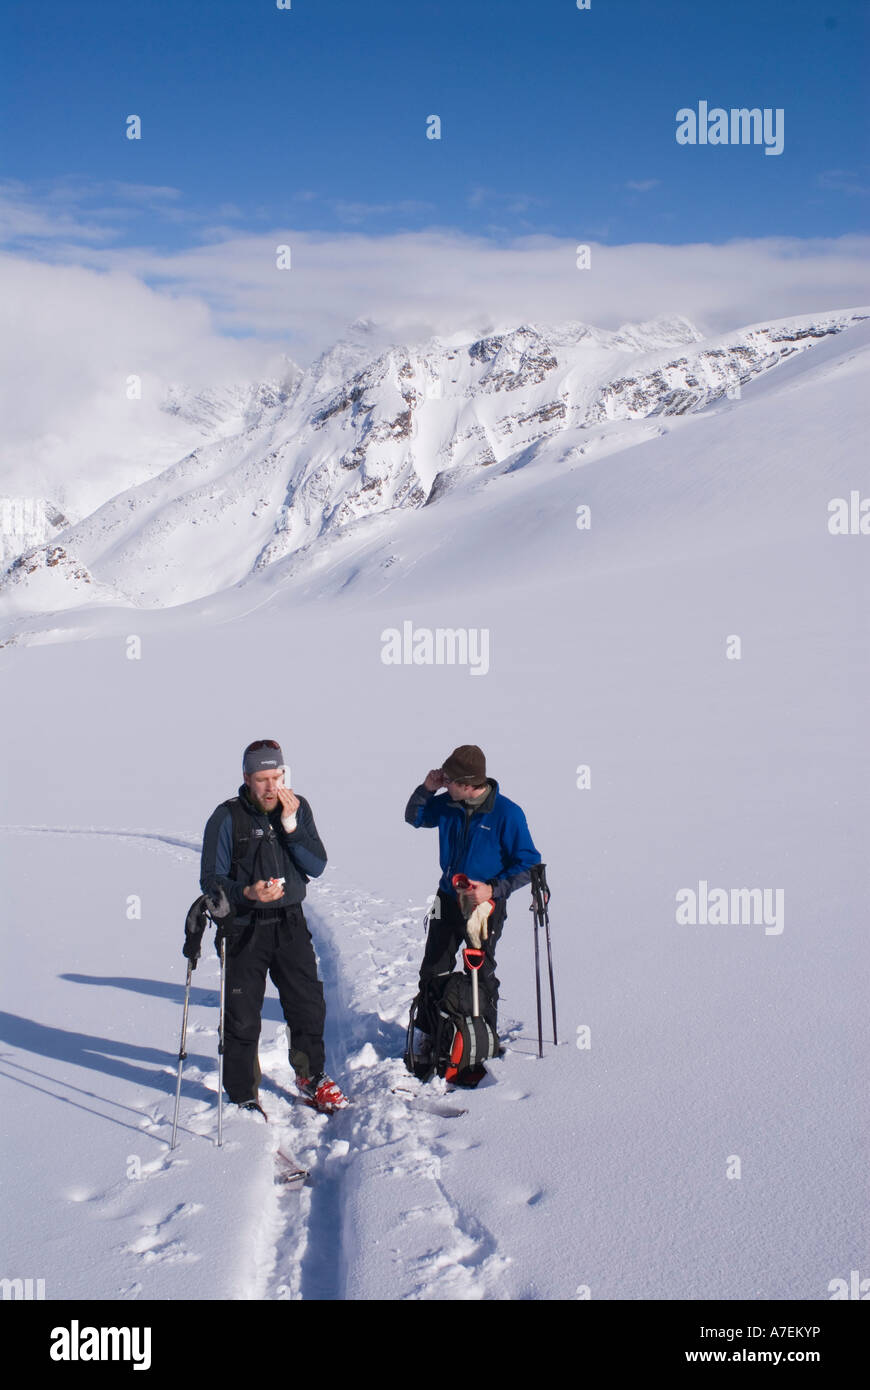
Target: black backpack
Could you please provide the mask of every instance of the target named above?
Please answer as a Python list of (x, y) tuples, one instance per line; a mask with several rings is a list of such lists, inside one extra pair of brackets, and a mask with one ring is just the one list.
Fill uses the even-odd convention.
[[(474, 1088), (486, 1074), (485, 1061), (498, 1055), (499, 1045), (498, 1036), (483, 1016), (489, 1003), (489, 994), (482, 980), (478, 979), (479, 1015), (473, 1017), (472, 980), (468, 972), (455, 972), (434, 977), (424, 985), (411, 1005), (404, 1064), (418, 1079), (427, 1080), (434, 1073), (455, 1085)], [(432, 1036), (431, 1060), (421, 1061), (414, 1053), (413, 1038), (416, 1027)]]

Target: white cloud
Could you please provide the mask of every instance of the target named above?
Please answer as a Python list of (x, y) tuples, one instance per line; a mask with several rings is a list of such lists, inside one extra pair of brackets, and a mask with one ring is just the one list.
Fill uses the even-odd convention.
[(62, 202), (72, 206), (58, 210), (51, 204), (61, 202), (58, 190), (42, 199), (34, 198), (20, 182), (7, 180), (0, 187), (0, 246), (14, 244), (36, 245), (61, 240), (92, 242), (103, 242), (113, 239), (117, 234), (115, 229), (101, 225), (97, 217), (92, 213), (93, 220), (84, 220), (74, 208), (75, 196), (64, 197)]
[[(393, 326), (398, 335), (474, 331), (481, 320), (508, 326), (527, 319), (545, 323), (574, 318), (606, 327), (663, 314), (682, 313), (710, 332), (797, 313), (850, 307), (868, 301), (867, 266), (870, 238), (856, 236), (806, 242), (793, 237), (735, 241), (724, 244), (592, 246), (590, 270), (576, 270), (576, 241), (536, 234), (499, 244), (445, 230), (382, 235), (308, 233), (284, 227), (264, 236), (228, 234), (210, 244), (168, 254), (126, 249), (66, 248), (66, 254), (95, 268), (116, 269), (211, 305), (218, 329), (284, 340), (289, 353), (304, 364), (336, 338), (348, 321), (363, 315)], [(293, 270), (276, 269), (276, 248), (290, 244)]]
[(866, 175), (852, 170), (826, 170), (819, 174), (818, 181), (821, 187), (842, 192), (851, 195), (859, 195), (864, 196), (870, 193), (870, 183)]
[[(0, 253), (0, 299), (6, 330), (0, 342), (0, 412), (5, 473), (2, 490), (37, 491), (40, 471), (53, 478), (65, 453), (72, 467), (100, 468), (99, 459), (131, 456), (165, 427), (155, 405), (160, 384), (173, 380), (200, 387), (277, 374), (282, 351), (305, 365), (359, 316), (374, 319), (392, 338), (419, 341), (433, 333), (474, 335), (531, 321), (546, 324), (575, 318), (603, 328), (679, 312), (709, 333), (788, 315), (853, 307), (867, 302), (868, 236), (806, 241), (784, 237), (713, 244), (592, 246), (590, 270), (576, 270), (576, 239), (537, 235), (496, 242), (443, 229), (388, 235), (301, 232), (282, 225), (265, 234), (240, 233), (215, 219), (207, 243), (172, 252), (103, 243), (118, 236), (73, 207), (32, 199), (21, 184), (7, 184), (0, 205), (0, 227), (26, 254)], [(162, 205), (179, 212), (173, 190), (129, 186), (125, 207)], [(147, 387), (140, 427), (132, 432), (123, 383), (136, 372)], [(276, 269), (276, 246), (291, 245), (293, 270)]]
[(359, 201), (353, 202), (338, 199), (328, 200), (328, 204), (342, 223), (358, 224), (372, 217), (388, 215), (411, 216), (433, 211), (434, 207), (432, 203), (413, 200), (406, 200), (373, 204)]
[[(0, 495), (50, 498), (75, 514), (92, 508), (121, 485), (150, 476), (195, 445), (198, 435), (158, 409), (167, 384), (175, 381), (200, 387), (223, 385), (280, 372), (280, 348), (220, 336), (207, 306), (195, 297), (155, 292), (124, 269), (104, 273), (73, 266), (54, 266), (0, 253), (0, 289), (4, 330), (0, 339)], [(142, 379), (142, 399), (133, 403), (127, 399), (127, 379), (134, 374)]]

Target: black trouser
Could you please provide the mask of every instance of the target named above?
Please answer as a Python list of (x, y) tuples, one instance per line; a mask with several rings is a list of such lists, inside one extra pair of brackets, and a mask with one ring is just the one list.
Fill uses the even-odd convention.
[(311, 936), (300, 905), (291, 905), (280, 909), (278, 914), (261, 914), (259, 920), (227, 937), (225, 999), (224, 1085), (231, 1102), (241, 1103), (256, 1096), (261, 1074), (257, 1052), (267, 971), (276, 987), (288, 1029), (290, 1061), (298, 1075), (308, 1078), (323, 1073), (325, 1061), (323, 1039), (325, 1007), (322, 985), (318, 977)]
[[(462, 913), (457, 899), (439, 890), (440, 918), (430, 918), (426, 945), (420, 971), (420, 990), (435, 976), (450, 973), (453, 969), (458, 951), (466, 942), (466, 920)], [(498, 899), (487, 922), (488, 936), (483, 945), (485, 955), (479, 977), (481, 984), (490, 997), (481, 1010), (482, 1015), (496, 1033), (499, 981), (495, 973), (495, 949), (504, 924), (506, 913), (506, 899)], [(421, 1028), (427, 1020), (420, 1018)]]

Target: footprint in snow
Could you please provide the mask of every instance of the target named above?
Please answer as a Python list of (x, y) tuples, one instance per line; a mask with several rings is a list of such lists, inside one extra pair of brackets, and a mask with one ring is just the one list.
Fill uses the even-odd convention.
[(202, 1209), (202, 1204), (194, 1202), (179, 1203), (173, 1210), (161, 1217), (142, 1219), (142, 1234), (123, 1248), (125, 1252), (139, 1257), (143, 1263), (193, 1263), (201, 1258), (198, 1254), (189, 1251), (179, 1239), (165, 1239), (164, 1232), (178, 1220), (190, 1218)]
[(86, 1187), (77, 1186), (69, 1189), (62, 1194), (67, 1201), (78, 1203), (92, 1201), (100, 1199), (104, 1194)]

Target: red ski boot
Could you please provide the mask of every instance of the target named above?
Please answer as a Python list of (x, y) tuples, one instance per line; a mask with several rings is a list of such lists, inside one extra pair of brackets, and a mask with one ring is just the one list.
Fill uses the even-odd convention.
[(330, 1114), (349, 1105), (349, 1100), (342, 1092), (336, 1083), (324, 1074), (312, 1079), (296, 1078), (297, 1089), (309, 1105), (322, 1113)]

